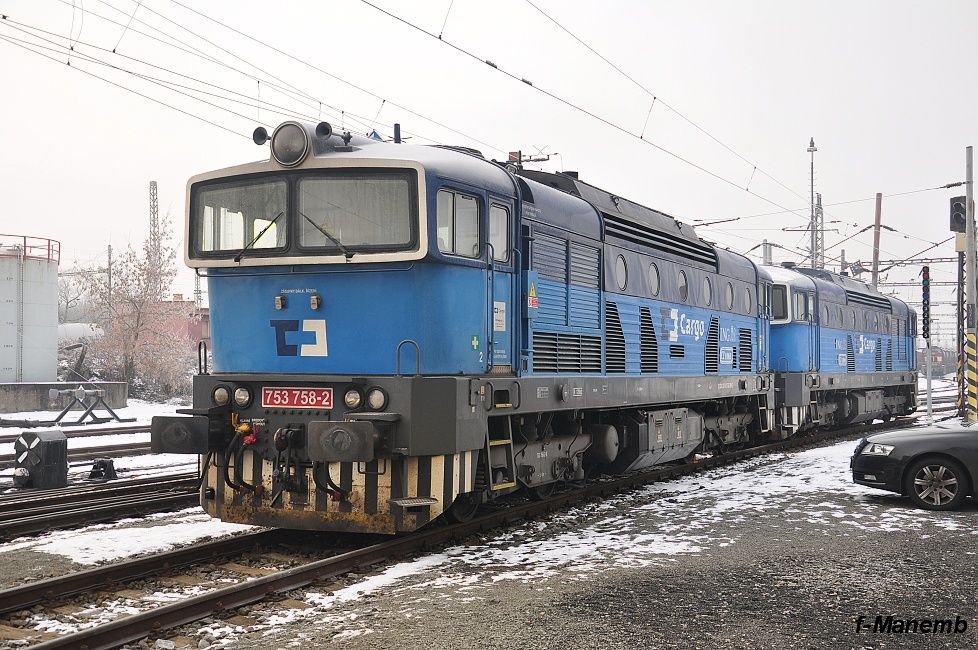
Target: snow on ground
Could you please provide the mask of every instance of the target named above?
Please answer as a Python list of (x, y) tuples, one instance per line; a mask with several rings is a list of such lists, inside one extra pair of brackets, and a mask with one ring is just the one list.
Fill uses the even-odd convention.
[[(112, 410), (122, 419), (135, 418), (135, 422), (118, 422), (112, 421), (96, 425), (86, 425), (100, 428), (123, 427), (142, 425), (148, 425), (154, 415), (175, 415), (178, 408), (187, 408), (186, 404), (180, 404), (175, 401), (164, 403), (149, 402), (136, 399), (129, 399), (126, 407)], [(0, 418), (7, 420), (19, 420), (48, 421), (53, 420), (59, 415), (60, 409), (50, 411), (34, 411), (0, 414)], [(75, 422), (84, 412), (80, 410), (72, 410), (63, 417), (63, 422)], [(0, 427), (0, 434), (9, 434), (21, 431), (22, 427)], [(102, 417), (108, 417), (108, 413), (101, 409), (97, 409), (95, 415)], [(77, 427), (73, 426), (66, 429), (73, 430), (84, 430), (85, 427)]]
[[(114, 457), (114, 464), (121, 478), (128, 478), (196, 471), (197, 457), (179, 454), (160, 454), (123, 457)], [(136, 418), (135, 422), (111, 422), (95, 425), (64, 427), (64, 432), (82, 432), (89, 428), (106, 428), (148, 425), (154, 415), (175, 415), (177, 409), (186, 407), (175, 402), (159, 403), (130, 399), (127, 407), (113, 410), (122, 418)], [(129, 443), (150, 442), (150, 433), (145, 432), (68, 438), (68, 449), (86, 448)], [(52, 420), (60, 411), (36, 411), (31, 412), (0, 414), (5, 419)], [(69, 469), (69, 479), (87, 477), (92, 461), (71, 462)], [(0, 490), (11, 485), (8, 481), (13, 469), (0, 470)], [(0, 427), (0, 434), (9, 435), (28, 430), (22, 427)], [(14, 443), (0, 444), (0, 454), (13, 454)], [(65, 421), (74, 421), (81, 415), (81, 411), (72, 411), (65, 417)], [(53, 427), (38, 427), (29, 430), (34, 431), (49, 430)], [(98, 415), (106, 415), (104, 411), (99, 411)]]
[[(126, 433), (110, 435), (101, 435), (99, 436), (68, 438), (68, 445), (69, 449), (74, 449), (143, 442), (147, 444), (150, 440), (150, 436), (149, 432), (144, 432), (140, 433)], [(15, 443), (5, 443), (0, 445), (0, 454), (13, 454)], [(30, 431), (47, 431), (52, 430), (51, 428), (37, 428)]]
[(165, 551), (180, 545), (211, 537), (221, 537), (254, 529), (250, 526), (223, 522), (211, 518), (197, 506), (174, 513), (157, 513), (137, 518), (129, 518), (106, 524), (99, 524), (72, 530), (57, 530), (38, 536), (19, 538), (0, 545), (0, 554), (27, 550), (61, 556), (81, 564), (95, 564), (145, 553)]
[(382, 588), (401, 603), (400, 613), (405, 617), (426, 616), (434, 599), (483, 599), (491, 596), (492, 585), (516, 580), (542, 590), (552, 589), (547, 581), (586, 581), (612, 568), (648, 566), (681, 561), (684, 555), (706, 553), (716, 548), (738, 544), (745, 534), (759, 526), (776, 536), (779, 528), (791, 530), (814, 526), (820, 534), (860, 537), (897, 532), (925, 536), (941, 528), (965, 536), (964, 544), (978, 545), (978, 528), (973, 526), (973, 512), (941, 513), (913, 509), (901, 496), (853, 484), (848, 463), (856, 442), (849, 440), (827, 446), (757, 458), (672, 481), (656, 484), (598, 503), (583, 506), (494, 535), (488, 539), (449, 548), (443, 552), (396, 564), (383, 572), (333, 592), (308, 591), (302, 599), (314, 607), (277, 612), (272, 618), (250, 629), (271, 633), (271, 628), (297, 619), (332, 626), (343, 634), (365, 634), (370, 632), (349, 608), (340, 606)]
[[(954, 374), (943, 377), (933, 377), (931, 381), (932, 392), (935, 394), (955, 394), (957, 390), (957, 382)], [(927, 384), (926, 377), (921, 370), (918, 376), (918, 391), (921, 395), (925, 394)]]

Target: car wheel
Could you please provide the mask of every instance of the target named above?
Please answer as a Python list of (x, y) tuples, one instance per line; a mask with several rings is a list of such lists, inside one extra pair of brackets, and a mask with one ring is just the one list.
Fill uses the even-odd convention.
[(953, 510), (960, 506), (970, 490), (967, 476), (961, 465), (952, 460), (943, 458), (924, 458), (913, 463), (907, 471), (905, 490), (915, 506), (932, 510)]

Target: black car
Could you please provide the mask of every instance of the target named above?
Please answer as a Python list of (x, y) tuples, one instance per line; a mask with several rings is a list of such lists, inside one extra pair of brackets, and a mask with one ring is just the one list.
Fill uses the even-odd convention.
[(978, 426), (966, 427), (959, 424), (943, 423), (909, 430), (877, 434), (858, 440), (850, 465), (855, 483), (908, 495), (916, 506), (933, 510), (950, 510), (959, 507), (968, 495), (975, 496), (975, 486), (978, 481)]

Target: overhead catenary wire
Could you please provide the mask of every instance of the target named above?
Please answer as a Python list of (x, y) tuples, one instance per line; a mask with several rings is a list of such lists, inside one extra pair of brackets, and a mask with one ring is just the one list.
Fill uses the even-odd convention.
[(393, 19), (453, 49), (459, 53), (491, 68), (513, 80), (517, 81), (565, 106), (655, 149), (715, 179), (754, 196), (787, 212), (794, 212), (800, 217), (809, 218), (798, 211), (787, 208), (776, 201), (742, 186), (738, 183), (648, 139), (642, 138), (638, 134), (619, 124), (601, 116), (557, 94), (535, 84), (528, 79), (501, 68), (496, 64), (480, 57), (462, 47), (444, 39), (439, 39), (437, 35), (367, 0), (360, 0), (360, 2)]
[(740, 153), (712, 133), (666, 101), (605, 56), (531, 0), (523, 0), (531, 7), (585, 48), (612, 68), (642, 91), (652, 98), (652, 102), (642, 130), (643, 137), (651, 114), (652, 108), (657, 100), (664, 107), (745, 163), (752, 167), (751, 178), (744, 189), (748, 188), (755, 172), (759, 172), (786, 190), (802, 198), (806, 198), (802, 194), (793, 189)]
[[(225, 88), (213, 83), (174, 71), (171, 66), (163, 67), (138, 58), (116, 52), (113, 56), (119, 56), (156, 69), (165, 70), (169, 73), (228, 93), (238, 97), (228, 97), (212, 92), (180, 84), (170, 79), (164, 79), (127, 69), (89, 55), (87, 57), (90, 63), (106, 66), (161, 87), (186, 96), (192, 99), (210, 105), (238, 116), (242, 115), (223, 106), (215, 105), (192, 95), (174, 90), (173, 87), (184, 88), (193, 93), (197, 93), (214, 97), (248, 106), (255, 106), (254, 102), (249, 95)], [(162, 45), (174, 48), (189, 55), (201, 57), (205, 60), (236, 72), (256, 81), (264, 81), (263, 79), (252, 74), (229, 65), (185, 44), (175, 44), (132, 27), (131, 31)], [(186, 115), (191, 114), (186, 111), (145, 93), (134, 91), (123, 84), (112, 82), (104, 77), (89, 72), (88, 75), (108, 82), (115, 86), (131, 91), (138, 95)], [(358, 123), (367, 126), (369, 118), (317, 101), (317, 111), (323, 106), (328, 106), (339, 113), (341, 122), (347, 114)], [(271, 104), (263, 100), (261, 104), (267, 108), (274, 106), (280, 110), (274, 112), (287, 116), (304, 118), (313, 121), (311, 116), (302, 114), (290, 108)], [(59, 37), (56, 33), (12, 20), (9, 16), (3, 16), (4, 21), (16, 23), (20, 26), (41, 33)], [(403, 129), (403, 134), (420, 138), (440, 145), (440, 140), (426, 136), (414, 130)], [(205, 122), (219, 127), (228, 132), (245, 137), (249, 137), (232, 129), (196, 115), (191, 115)], [(456, 130), (446, 127), (450, 130), (495, 150), (502, 151), (502, 149), (480, 141)], [(121, 26), (123, 25), (103, 15), (88, 11), (99, 18), (107, 22)], [(171, 39), (180, 40), (153, 26), (147, 24), (150, 28)], [(42, 54), (21, 43), (19, 47), (35, 54)], [(88, 46), (106, 52), (110, 50), (89, 43)], [(41, 38), (21, 28), (20, 31), (28, 33), (34, 38)], [(377, 125), (387, 128), (391, 126), (378, 122)], [(442, 126), (441, 124), (429, 119), (428, 122)], [(140, 19), (136, 18), (134, 22), (141, 23)], [(58, 0), (66, 4), (68, 0)], [(58, 43), (53, 43), (57, 47), (61, 47)], [(250, 121), (251, 117), (245, 116)], [(248, 99), (237, 99), (243, 97)]]
[[(113, 56), (119, 56), (156, 69), (222, 90), (228, 93), (248, 98), (247, 101), (231, 98), (226, 99), (252, 107), (256, 106), (250, 95), (246, 95), (220, 86), (212, 82), (203, 80), (174, 71), (171, 66), (163, 67), (135, 57), (117, 52)], [(165, 46), (172, 47), (193, 56), (197, 56), (261, 83), (262, 79), (218, 60), (195, 48), (188, 49), (184, 44), (176, 45), (133, 28), (131, 31)], [(320, 111), (322, 106), (326, 106), (339, 114), (341, 122), (344, 116), (348, 116), (364, 128), (364, 133), (368, 132), (369, 118), (328, 104), (319, 102), (316, 109)], [(304, 118), (313, 121), (319, 121), (318, 115), (315, 119), (309, 114), (304, 114), (293, 109), (270, 103), (266, 100), (261, 103), (267, 109), (271, 107), (279, 109), (271, 112), (290, 117)], [(56, 33), (7, 18), (7, 22), (16, 24), (34, 31), (58, 37)], [(93, 57), (96, 62), (146, 79), (148, 75), (128, 70)], [(411, 131), (404, 129), (403, 133), (434, 143), (441, 143), (438, 139), (432, 138), (415, 131)], [(92, 12), (95, 16), (112, 24), (122, 25), (110, 18)], [(196, 88), (193, 92), (219, 97), (221, 95)], [(172, 81), (156, 78), (160, 84), (181, 86)], [(89, 47), (105, 52), (111, 52), (107, 49), (88, 42)], [(152, 26), (148, 26), (156, 31), (171, 38), (172, 36)], [(377, 125), (390, 130), (391, 125), (378, 122)], [(266, 85), (276, 86), (266, 81)]]
[[(883, 198), (890, 198), (899, 197), (937, 190), (954, 188), (961, 185), (961, 183), (952, 183), (944, 185), (907, 191), (892, 193), (883, 195)], [(778, 215), (788, 213), (796, 213), (801, 210), (806, 209), (808, 207), (794, 210), (785, 210), (730, 217), (729, 220), (745, 220)], [(824, 204), (823, 207), (832, 207), (863, 202), (876, 201), (875, 195), (868, 197)], [(711, 225), (706, 223), (695, 223), (704, 219), (694, 219), (692, 225), (699, 227)]]
[[(213, 121), (148, 95), (76, 66), (67, 66), (72, 69), (84, 74), (100, 80), (111, 85), (178, 112), (237, 136), (251, 139), (250, 135), (239, 132)], [(64, 66), (60, 60), (43, 52), (39, 52), (8, 37), (0, 35), (0, 39), (20, 48)]]
[[(157, 65), (138, 58), (116, 53), (116, 55), (157, 70), (161, 70), (181, 78), (227, 93), (225, 95), (178, 83), (171, 80), (153, 76), (127, 69), (89, 54), (84, 54), (76, 49), (76, 56), (83, 56), (84, 60), (116, 70), (162, 86), (169, 89), (173, 87), (182, 88), (189, 91), (237, 103), (247, 107), (257, 107), (258, 105), (250, 96), (218, 85), (212, 82), (178, 72), (169, 68)], [(45, 39), (35, 34), (31, 31), (57, 36), (52, 32), (18, 22), (8, 18), (2, 24), (52, 45), (49, 51), (55, 51), (59, 46), (56, 41)], [(260, 104), (269, 112), (289, 117), (298, 117), (314, 121), (311, 115), (300, 113), (291, 108), (267, 102)], [(105, 52), (111, 50), (83, 41), (76, 41), (76, 45), (80, 44), (86, 47)], [(238, 113), (233, 113), (240, 117), (249, 117)], [(223, 110), (228, 110), (223, 107), (217, 107)], [(25, 45), (29, 42), (21, 40)], [(227, 95), (234, 95), (238, 97), (231, 97)]]
[[(203, 37), (149, 7), (144, 5), (145, 10), (186, 31), (191, 35), (225, 53), (262, 74), (262, 77), (234, 66), (211, 55), (199, 48), (139, 18), (134, 18), (135, 22), (148, 28), (173, 41), (172, 43), (131, 27), (132, 32), (183, 52), (190, 55), (195, 56), (260, 83), (264, 82), (266, 86), (310, 108), (316, 108), (321, 100), (270, 73)], [(88, 10), (93, 16), (111, 24), (122, 26), (120, 22), (91, 10)], [(104, 0), (97, 0), (104, 5), (124, 15), (124, 11)], [(355, 121), (366, 127), (367, 122), (365, 117), (351, 113)], [(335, 111), (342, 110), (337, 107), (330, 107)], [(57, 0), (64, 3), (68, 0)]]
[[(155, 85), (166, 88), (171, 91), (217, 109), (247, 120), (252, 120), (250, 116), (241, 113), (176, 88), (180, 84), (162, 82), (155, 78), (128, 70), (94, 58), (84, 54), (76, 49), (74, 53), (77, 59), (108, 67), (115, 70), (144, 80)], [(4, 40), (33, 46), (43, 50), (54, 51), (61, 51), (61, 47), (56, 44), (53, 48), (35, 44), (30, 44), (26, 41), (7, 36)], [(128, 90), (133, 90), (123, 85), (116, 84)], [(54, 57), (48, 57), (56, 60)]]
[[(405, 105), (384, 97), (362, 86), (330, 72), (321, 66), (292, 54), (212, 17), (178, 0), (169, 0), (174, 4), (190, 12), (203, 18), (285, 57), (378, 100), (384, 100), (388, 104), (413, 116), (472, 141), (499, 153), (506, 154), (508, 150), (483, 141), (469, 134), (444, 123)], [(411, 132), (404, 130), (406, 134)]]

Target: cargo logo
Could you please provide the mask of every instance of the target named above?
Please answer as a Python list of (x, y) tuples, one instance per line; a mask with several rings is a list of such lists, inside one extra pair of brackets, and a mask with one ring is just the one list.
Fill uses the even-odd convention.
[(662, 317), (662, 325), (668, 341), (677, 341), (679, 334), (693, 337), (696, 342), (705, 334), (705, 322), (701, 320), (695, 320), (687, 317), (685, 313), (681, 313), (676, 309), (662, 308), (660, 313)]
[(859, 335), (858, 340), (858, 354), (870, 353), (871, 354), (876, 352), (876, 340)]
[[(326, 329), (326, 320), (271, 320), (270, 324), (275, 330), (276, 346), (278, 356), (328, 357)], [(289, 332), (301, 332), (305, 334), (314, 334), (314, 342), (291, 343), (286, 339)]]

